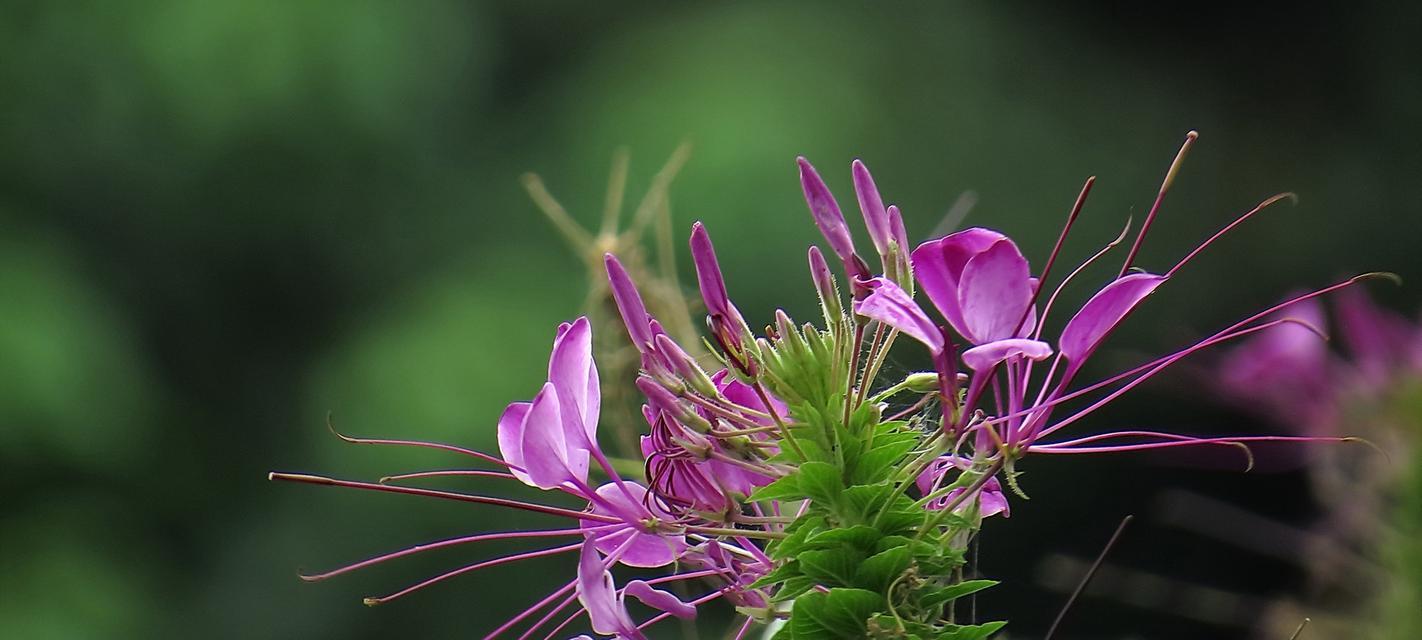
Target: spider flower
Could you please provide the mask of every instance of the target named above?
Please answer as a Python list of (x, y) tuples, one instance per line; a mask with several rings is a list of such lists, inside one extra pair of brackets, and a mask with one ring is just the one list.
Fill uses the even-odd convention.
[[(914, 279), (954, 333), (969, 346), (960, 356), (969, 373), (967, 388), (961, 399), (945, 391), (945, 429), (951, 434), (976, 432), (975, 451), (1001, 450), (1006, 463), (1030, 451), (1045, 453), (1096, 453), (1197, 445), (1242, 445), (1251, 441), (1292, 439), (1267, 436), (1201, 438), (1144, 430), (1118, 431), (1051, 443), (1042, 439), (1076, 422), (1185, 357), (1207, 347), (1243, 337), (1280, 324), (1300, 322), (1293, 319), (1267, 320), (1268, 315), (1355, 283), (1357, 278), (1297, 297), (1251, 317), (1184, 349), (1074, 391), (1070, 385), (1103, 342), (1139, 305), (1207, 247), (1247, 219), (1286, 196), (1271, 197), (1224, 227), (1162, 274), (1131, 270), (1131, 264), (1194, 136), (1193, 132), (1173, 165), (1119, 275), (1105, 284), (1069, 319), (1054, 340), (1043, 339), (1046, 319), (1063, 287), (1122, 241), (1125, 233), (1086, 260), (1056, 287), (1039, 314), (1036, 305), (1050, 271), (1095, 179), (1087, 180), (1041, 276), (1032, 276), (1028, 262), (1010, 238), (997, 231), (974, 227), (922, 244), (912, 252)], [(856, 304), (856, 312), (890, 326), (926, 345), (934, 357), (942, 381), (957, 365), (944, 357), (954, 342), (944, 326), (935, 331), (935, 324), (904, 289), (885, 278), (876, 278), (868, 286), (872, 293)], [(1098, 391), (1105, 395), (1065, 417), (1052, 420), (1057, 406)], [(986, 413), (982, 403), (990, 392), (994, 411)], [(1118, 439), (1130, 439), (1127, 444), (1099, 444)]]

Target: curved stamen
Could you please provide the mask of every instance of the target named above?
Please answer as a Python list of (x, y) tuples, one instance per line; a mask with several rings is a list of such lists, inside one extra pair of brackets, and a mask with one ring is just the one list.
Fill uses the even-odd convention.
[(1124, 241), (1132, 225), (1132, 218), (1128, 217), (1125, 226), (1115, 239), (1109, 242), (1090, 257), (1075, 268), (1054, 290), (1044, 307), (1033, 336), (1033, 340), (1039, 340), (1047, 319), (1054, 304), (1058, 297), (1065, 288), (1069, 284), (1081, 273), (1087, 268)]
[(457, 576), (484, 568), (540, 557), (558, 554), (582, 549), (583, 543), (569, 545), (518, 554), (472, 564), (433, 577), (386, 596), (370, 598), (366, 598), (362, 601), (369, 606), (373, 606), (386, 603), (427, 587)]
[(456, 453), (472, 457), (504, 467), (522, 470), (498, 457), (474, 450), (447, 444), (431, 442), (393, 439), (358, 438), (343, 434), (334, 428), (333, 416), (328, 413), (326, 424), (329, 431), (343, 441), (351, 444), (404, 446), (433, 449)]
[(623, 523), (621, 519), (599, 514), (518, 501), (510, 499), (481, 496), (420, 488), (342, 480), (322, 476), (276, 472), (270, 472), (268, 480), (279, 480), (403, 494), (415, 495), (482, 504), (501, 506), (540, 513), (584, 520), (593, 520), (613, 524)]
[[(423, 552), (475, 542), (506, 539), (584, 535), (590, 529), (571, 529), (504, 532), (472, 535), (421, 544), (397, 551), (388, 553), (322, 573), (298, 576), (304, 581), (311, 582), (320, 581), (344, 574), (387, 561)], [(613, 528), (617, 525), (601, 525), (595, 529)]]
[(1168, 278), (1193, 259), (1207, 247), (1250, 218), (1278, 201), (1285, 199), (1290, 199), (1297, 203), (1297, 195), (1288, 191), (1270, 197), (1262, 202), (1221, 229), (1179, 261), (1176, 265), (1166, 272), (1165, 276)]
[(377, 481), (382, 484), (407, 480), (437, 477), (444, 477), (459, 476), (496, 478), (518, 480), (518, 478), (512, 474), (501, 472), (478, 470), (455, 469), (435, 470), (392, 475), (382, 477)]
[[(994, 425), (1018, 416), (1037, 413), (1040, 417), (1035, 420), (1038, 424), (1022, 440), (1029, 441), (1037, 437), (1048, 435), (1085, 415), (1118, 398), (1126, 392), (1138, 386), (1167, 367), (1201, 350), (1225, 342), (1238, 339), (1283, 324), (1295, 324), (1307, 327), (1326, 339), (1318, 329), (1300, 320), (1286, 318), (1227, 333), (1218, 334), (1184, 349), (1141, 365), (1073, 392), (1057, 396), (1016, 413), (994, 418), (988, 421)], [(1047, 414), (1038, 412), (1058, 405), (1133, 377), (1140, 374), (1122, 387), (1068, 418), (1046, 429), (1041, 429), (1041, 422)]]

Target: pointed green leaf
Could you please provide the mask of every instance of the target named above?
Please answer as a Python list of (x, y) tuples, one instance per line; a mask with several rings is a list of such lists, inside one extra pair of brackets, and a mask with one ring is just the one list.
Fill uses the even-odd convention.
[(860, 564), (856, 573), (855, 585), (879, 593), (887, 592), (890, 584), (901, 576), (911, 564), (912, 558), (909, 548), (905, 546), (887, 550), (869, 557)]

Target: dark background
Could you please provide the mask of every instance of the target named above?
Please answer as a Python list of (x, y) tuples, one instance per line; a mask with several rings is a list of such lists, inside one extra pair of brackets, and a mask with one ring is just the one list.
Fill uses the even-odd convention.
[[(682, 139), (694, 143), (693, 156), (670, 192), (678, 231), (700, 218), (713, 230), (733, 296), (755, 325), (780, 306), (801, 317), (813, 314), (803, 248), (817, 238), (799, 194), (793, 157), (811, 157), (850, 209), (849, 160), (864, 157), (888, 199), (903, 206), (912, 239), (923, 240), (962, 191), (979, 197), (968, 223), (1007, 231), (1039, 267), (1083, 178), (1100, 177), (1065, 259), (1080, 259), (1146, 208), (1185, 131), (1202, 131), (1139, 263), (1162, 269), (1234, 216), (1276, 191), (1297, 191), (1301, 200), (1260, 217), (1205, 255), (1122, 329), (1096, 361), (1098, 376), (1186, 342), (1283, 296), (1357, 271), (1390, 270), (1414, 280), (1421, 271), (1416, 177), (1422, 169), (1422, 53), (1416, 43), (1422, 12), (1402, 3), (1155, 3), (945, 5), (870, 3), (409, 3), (312, 0), (301, 2), (5, 2), (0, 13), (0, 550), (0, 625), (10, 637), (465, 637), (479, 635), (572, 574), (569, 557), (466, 577), (385, 607), (366, 610), (359, 600), (496, 552), (487, 546), (407, 560), (316, 586), (292, 575), (443, 536), (518, 525), (496, 509), (267, 483), (270, 468), (360, 477), (460, 463), (434, 454), (343, 446), (322, 425), (331, 410), (349, 433), (449, 441), (489, 449), (501, 407), (536, 390), (555, 323), (580, 313), (583, 270), (526, 198), (517, 176), (535, 169), (581, 222), (595, 224), (613, 149), (631, 148), (633, 195)], [(1160, 575), (1168, 589), (1110, 579), (1075, 608), (1058, 638), (1236, 638), (1257, 630), (1264, 604), (1300, 592), (1298, 565), (1244, 549), (1238, 540), (1267, 538), (1246, 521), (1212, 516), (1238, 537), (1225, 543), (1161, 521), (1162, 492), (1173, 487), (1206, 494), (1303, 526), (1314, 513), (1301, 473), (1263, 469), (1247, 475), (1208, 456), (1140, 456), (1029, 459), (1012, 519), (988, 523), (981, 552), (984, 572), (1007, 583), (980, 598), (983, 613), (1012, 618), (1013, 637), (1039, 637), (1064, 598), (1058, 554), (1091, 557), (1127, 512), (1139, 517), (1112, 556), (1116, 565)], [(1209, 397), (1204, 359), (1087, 421), (1077, 432), (1147, 425), (1200, 433), (1268, 430)], [(1412, 311), (1421, 297), (1414, 287), (1372, 287), (1391, 305)], [(1181, 605), (1186, 583), (1220, 590), (1220, 601)], [(908, 347), (897, 367), (922, 366)]]

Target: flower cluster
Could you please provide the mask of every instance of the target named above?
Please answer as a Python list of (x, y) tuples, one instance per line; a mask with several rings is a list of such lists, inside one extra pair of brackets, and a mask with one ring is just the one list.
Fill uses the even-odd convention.
[[(1126, 231), (1086, 260), (1045, 295), (1054, 265), (1095, 179), (1087, 180), (1045, 265), (1036, 275), (1012, 239), (997, 231), (973, 227), (910, 248), (901, 211), (885, 202), (864, 163), (852, 163), (853, 186), (879, 264), (873, 268), (857, 249), (836, 199), (808, 160), (799, 159), (800, 180), (810, 211), (846, 281), (846, 294), (819, 247), (809, 247), (808, 261), (824, 324), (798, 323), (782, 311), (759, 333), (732, 302), (708, 231), (695, 223), (689, 242), (715, 362), (696, 360), (649, 314), (636, 285), (614, 254), (603, 260), (611, 292), (641, 366), (634, 383), (645, 399), (640, 465), (612, 459), (599, 447), (600, 387), (589, 322), (582, 317), (557, 329), (546, 381), (529, 402), (511, 403), (498, 422), (499, 456), (438, 443), (347, 438), (353, 442), (435, 448), (473, 458), (494, 468), (428, 472), (367, 483), (274, 472), (275, 479), (404, 493), (528, 510), (569, 521), (564, 529), (484, 533), (395, 552), (306, 579), (322, 579), (428, 549), (496, 539), (569, 538), (571, 542), (468, 565), (368, 603), (385, 602), (442, 580), (490, 566), (559, 553), (578, 553), (576, 576), (485, 636), (554, 637), (576, 624), (615, 638), (643, 638), (647, 627), (669, 617), (691, 618), (704, 603), (726, 599), (740, 616), (734, 638), (744, 638), (756, 625), (772, 625), (778, 638), (983, 638), (1006, 623), (962, 620), (956, 601), (995, 583), (963, 578), (964, 550), (985, 517), (1011, 513), (1004, 484), (1016, 488), (1014, 465), (1026, 455), (1115, 452), (1178, 446), (1224, 445), (1246, 449), (1251, 440), (1311, 439), (1305, 436), (1202, 438), (1144, 430), (1116, 431), (1063, 440), (1055, 435), (1193, 352), (1296, 320), (1269, 318), (1273, 313), (1357, 281), (1351, 279), (1263, 311), (1188, 347), (1091, 384), (1076, 385), (1086, 363), (1129, 314), (1212, 242), (1280, 197), (1271, 198), (1231, 223), (1162, 274), (1139, 271), (1133, 263), (1190, 143), (1190, 133), (1116, 276), (1104, 284), (1053, 334), (1046, 330), (1058, 297), (1084, 270), (1124, 242)], [(563, 495), (573, 508), (416, 487), (412, 480), (450, 474), (495, 477)], [(934, 369), (883, 382), (880, 370), (900, 334), (926, 346)], [(705, 585), (702, 594), (687, 601), (657, 587), (674, 581)], [(666, 569), (660, 578), (621, 580), (614, 573)], [(938, 321), (914, 300), (919, 290), (938, 314)], [(1084, 405), (1063, 416), (1062, 405), (1078, 400)]]

